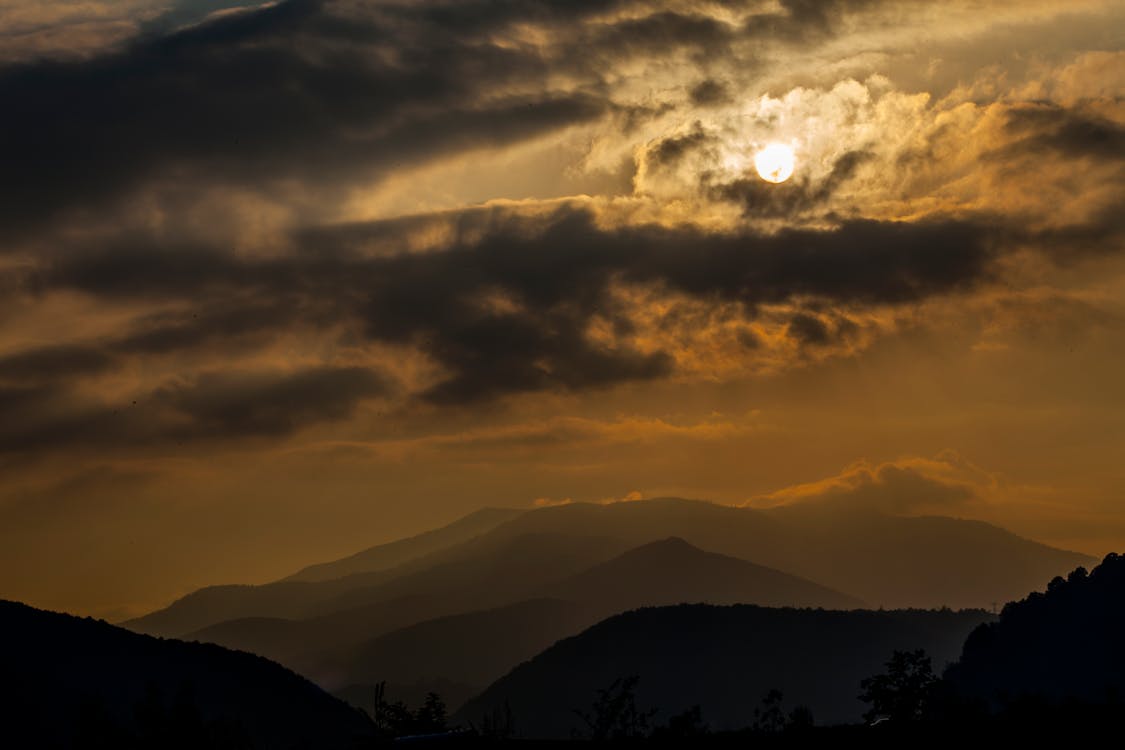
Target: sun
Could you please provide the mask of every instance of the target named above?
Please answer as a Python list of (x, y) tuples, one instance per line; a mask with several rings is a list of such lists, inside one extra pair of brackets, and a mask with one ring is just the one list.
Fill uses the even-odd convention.
[(754, 164), (759, 175), (763, 180), (773, 183), (782, 183), (792, 176), (795, 166), (795, 156), (794, 151), (790, 146), (780, 143), (773, 143), (768, 145), (756, 154), (754, 158)]

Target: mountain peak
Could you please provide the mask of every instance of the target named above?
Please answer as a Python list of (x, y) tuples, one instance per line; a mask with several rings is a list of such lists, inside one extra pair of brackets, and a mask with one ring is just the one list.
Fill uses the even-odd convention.
[(713, 554), (701, 549), (679, 536), (671, 536), (648, 543), (635, 548), (624, 554), (627, 555), (640, 555), (660, 552), (665, 553), (686, 553)]

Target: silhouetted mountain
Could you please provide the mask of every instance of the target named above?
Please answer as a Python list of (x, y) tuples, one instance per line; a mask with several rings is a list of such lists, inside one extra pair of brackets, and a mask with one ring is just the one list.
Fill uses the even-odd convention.
[(378, 637), (356, 649), (346, 663), (351, 675), (358, 681), (372, 681), (375, 677), (399, 684), (451, 682), (476, 686), (477, 692), (523, 661), (529, 659), (560, 639), (577, 633), (598, 619), (588, 607), (572, 602), (548, 599), (535, 599), (488, 610), (428, 620)]
[[(673, 498), (607, 505), (575, 504), (527, 511), (472, 539), (413, 558), (393, 568), (360, 573), (328, 581), (286, 581), (260, 586), (219, 586), (202, 589), (161, 610), (124, 624), (140, 632), (180, 637), (221, 622), (250, 617), (308, 619), (368, 607), (382, 608), (389, 599), (423, 595), (419, 591), (438, 591), (442, 586), (417, 588), (413, 581), (430, 576), (433, 583), (444, 577), (465, 601), (488, 595), (468, 608), (498, 606), (518, 599), (518, 592), (505, 598), (492, 592), (498, 581), (508, 592), (550, 582), (548, 575), (529, 575), (545, 558), (528, 539), (548, 535), (557, 551), (566, 547), (565, 537), (576, 537), (573, 566), (557, 565), (547, 571), (560, 577), (657, 539), (677, 536), (702, 549), (764, 565), (858, 597), (874, 606), (988, 606), (1018, 597), (1056, 575), (1091, 559), (1029, 541), (986, 523), (933, 517), (895, 517), (843, 508), (799, 507), (762, 511)], [(450, 604), (419, 612), (419, 619), (464, 611)], [(601, 540), (601, 557), (580, 550), (590, 536)], [(522, 562), (513, 551), (522, 546), (535, 556)], [(360, 631), (369, 628), (364, 620), (356, 619)], [(502, 583), (513, 574), (516, 586)]]
[(208, 645), (152, 638), (98, 621), (38, 610), (15, 602), (0, 601), (0, 673), (3, 677), (0, 696), (4, 717), (0, 738), (8, 747), (97, 746), (129, 747), (138, 737), (146, 747), (195, 747), (232, 742), (238, 747), (281, 748), (353, 748), (370, 741), (372, 727), (363, 715), (296, 674), (261, 657)]
[(790, 703), (808, 705), (821, 724), (858, 720), (863, 708), (857, 697), (859, 680), (880, 670), (892, 650), (924, 648), (939, 666), (956, 657), (967, 634), (990, 615), (982, 611), (838, 611), (761, 608), (756, 606), (682, 605), (674, 607), (641, 609), (610, 618), (573, 637), (561, 641), (513, 671), (466, 704), (453, 716), (455, 721), (478, 721), (483, 714), (509, 704), (521, 734), (530, 737), (567, 737), (582, 724), (572, 709), (587, 709), (600, 689), (622, 676), (639, 675), (636, 695), (639, 708), (658, 708), (657, 723), (698, 704), (706, 721), (717, 729), (744, 727), (753, 721), (753, 711), (768, 690), (778, 687)]
[[(487, 557), (455, 565), (457, 589), (447, 586), (450, 571), (442, 567), (403, 577), (390, 587), (392, 595), (410, 589), (423, 595), (393, 599), (301, 622), (252, 619), (231, 621), (208, 628), (190, 636), (253, 651), (281, 661), (329, 687), (382, 680), (414, 682), (438, 679), (484, 687), (519, 662), (602, 618), (636, 607), (686, 602), (743, 603), (853, 608), (862, 605), (858, 600), (803, 580), (725, 556), (705, 552), (675, 538), (645, 545), (573, 576), (534, 589), (534, 596), (557, 601), (526, 601), (462, 615), (448, 614), (432, 621), (426, 611), (441, 614), (488, 607), (492, 598), (512, 597), (527, 590), (510, 588), (513, 582), (546, 575), (551, 578), (583, 554), (604, 555), (602, 543), (582, 537), (552, 537), (536, 534), (520, 537), (498, 557)], [(524, 574), (510, 574), (504, 582), (492, 582), (508, 565), (533, 563)], [(396, 620), (403, 629), (389, 632)], [(439, 660), (426, 654), (444, 654)]]
[[(186, 636), (260, 653), (300, 671), (330, 689), (338, 689), (352, 682), (383, 679), (380, 674), (355, 673), (350, 667), (357, 646), (385, 633), (430, 619), (501, 606), (533, 597), (543, 586), (603, 560), (616, 552), (617, 542), (595, 537), (530, 534), (511, 539), (503, 538), (493, 545), (462, 545), (447, 561), (402, 574), (384, 584), (351, 589), (324, 607), (331, 613), (299, 620), (243, 618), (214, 625)], [(554, 639), (541, 643), (543, 648)]]
[(596, 606), (610, 614), (640, 607), (688, 603), (732, 604), (745, 603), (766, 606), (819, 607), (835, 609), (851, 609), (865, 606), (862, 601), (809, 581), (739, 559), (702, 550), (676, 536), (635, 548), (609, 561), (543, 589), (541, 594)]
[(373, 579), (378, 580), (379, 573), (364, 574), (364, 582), (357, 577), (323, 582), (279, 582), (262, 585), (218, 585), (205, 587), (180, 598), (168, 607), (120, 624), (135, 632), (166, 637), (181, 637), (218, 622), (246, 618), (302, 618), (315, 611), (315, 606), (355, 586), (370, 585)]
[[(621, 541), (602, 536), (532, 532), (521, 534), (485, 535), (386, 570), (357, 574), (329, 581), (307, 582), (286, 581), (257, 586), (214, 586), (189, 594), (163, 609), (123, 624), (139, 632), (175, 637), (195, 637), (198, 632), (215, 624), (255, 617), (314, 620), (316, 633), (331, 630), (340, 638), (349, 629), (363, 639), (378, 634), (372, 630), (383, 625), (389, 604), (412, 600), (419, 609), (416, 619), (405, 622), (392, 617), (391, 628), (431, 617), (504, 604), (530, 596), (538, 587), (607, 559), (623, 550)], [(207, 631), (210, 637), (221, 636), (223, 629)], [(271, 633), (269, 639), (286, 638), (285, 633)], [(302, 630), (297, 641), (309, 638)], [(286, 629), (275, 624), (271, 628)]]
[(857, 596), (875, 607), (986, 607), (1021, 596), (1057, 574), (1089, 562), (1090, 558), (1023, 539), (1000, 528), (981, 522), (935, 517), (899, 517), (843, 508), (786, 508), (764, 511), (675, 498), (601, 505), (579, 503), (533, 510), (501, 525), (481, 538), (481, 542), (533, 532), (601, 534), (621, 541), (629, 548), (675, 535), (702, 549), (754, 562)]
[[(134, 629), (168, 636), (196, 638), (265, 655), (305, 674), (330, 689), (384, 678), (379, 673), (357, 673), (348, 666), (361, 645), (390, 632), (429, 620), (502, 607), (529, 599), (554, 597), (582, 604), (590, 622), (636, 606), (694, 601), (856, 607), (855, 593), (871, 605), (992, 605), (1023, 593), (1085, 558), (1022, 539), (988, 524), (942, 518), (899, 518), (838, 508), (786, 508), (767, 512), (686, 500), (668, 499), (606, 505), (576, 504), (524, 512), (471, 539), (411, 559), (393, 568), (359, 573), (327, 581), (285, 581), (255, 587), (215, 586), (182, 598), (168, 608), (128, 623)], [(655, 546), (609, 562), (632, 548), (672, 536), (686, 541)], [(570, 581), (565, 580), (604, 562), (609, 566)], [(538, 637), (556, 637), (557, 630), (547, 626)]]
[(1045, 593), (1036, 592), (1021, 601), (1006, 605), (997, 621), (980, 626), (967, 638), (961, 659), (947, 670), (945, 678), (961, 695), (987, 702), (993, 708), (1001, 708), (1012, 701), (1029, 697), (1057, 700), (1074, 699), (1092, 702), (1125, 701), (1125, 557), (1110, 554), (1088, 574), (1084, 568), (1075, 569), (1066, 579), (1052, 579)]
[(325, 581), (342, 578), (351, 575), (389, 569), (434, 552), (469, 540), (526, 511), (519, 509), (483, 508), (443, 527), (408, 538), (369, 548), (339, 560), (309, 566), (288, 577), (283, 581)]

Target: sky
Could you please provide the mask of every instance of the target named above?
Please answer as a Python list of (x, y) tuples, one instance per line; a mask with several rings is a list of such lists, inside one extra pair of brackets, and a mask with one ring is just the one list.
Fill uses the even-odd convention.
[[(672, 495), (751, 507), (823, 501), (883, 512), (980, 518), (1045, 543), (1098, 555), (1125, 547), (1125, 4), (1108, 0), (825, 0), (288, 0), (262, 4), (216, 0), (0, 0), (0, 597), (116, 620), (141, 613), (207, 583), (271, 581), (304, 566), (444, 523), (480, 507), (621, 501)], [(775, 185), (757, 176), (753, 157), (770, 143), (791, 147), (797, 164), (791, 179)]]

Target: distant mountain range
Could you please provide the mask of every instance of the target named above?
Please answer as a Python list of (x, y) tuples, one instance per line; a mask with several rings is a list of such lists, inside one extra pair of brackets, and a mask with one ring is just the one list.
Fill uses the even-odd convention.
[(469, 540), (496, 527), (501, 523), (513, 519), (525, 511), (517, 509), (483, 508), (443, 527), (401, 540), (369, 548), (339, 560), (308, 566), (283, 580), (290, 581), (328, 581), (359, 573), (364, 573), (392, 568), (422, 556)]
[(372, 741), (372, 726), (362, 714), (291, 671), (256, 655), (230, 651), (214, 645), (163, 640), (141, 635), (102, 622), (34, 609), (14, 602), (0, 600), (0, 715), (5, 716), (0, 735), (7, 747), (189, 747), (205, 745), (280, 749), (304, 747), (353, 749)]
[(425, 679), (485, 687), (517, 664), (536, 655), (559, 639), (572, 635), (608, 616), (637, 607), (696, 601), (730, 603), (750, 601), (763, 604), (796, 603), (805, 606), (852, 609), (863, 603), (818, 585), (739, 560), (702, 551), (675, 537), (638, 548), (536, 592), (543, 596), (495, 608), (427, 620), (382, 635), (333, 658), (330, 670), (346, 676), (347, 682), (361, 682), (379, 678), (402, 684)]
[(571, 638), (564, 639), (499, 680), (456, 712), (455, 721), (479, 723), (491, 711), (508, 706), (523, 737), (565, 738), (584, 728), (574, 709), (588, 710), (598, 691), (620, 677), (639, 676), (636, 692), (639, 709), (657, 708), (656, 723), (699, 704), (703, 718), (713, 729), (743, 728), (753, 722), (753, 712), (768, 691), (775, 688), (784, 692), (786, 711), (799, 704), (809, 707), (819, 723), (858, 721), (863, 707), (857, 697), (860, 679), (878, 672), (894, 649), (925, 649), (939, 667), (956, 658), (968, 633), (992, 616), (982, 611), (834, 611), (748, 606), (683, 605), (641, 609), (612, 617)]
[[(300, 571), (279, 582), (257, 586), (206, 587), (125, 626), (140, 632), (212, 642), (273, 658), (333, 690), (385, 680), (416, 686), (450, 684), (482, 687), (550, 644), (608, 616), (634, 608), (689, 602), (852, 609), (864, 606), (984, 607), (1013, 598), (1089, 558), (1025, 540), (988, 524), (944, 518), (903, 518), (826, 508), (786, 508), (762, 511), (675, 498), (605, 505), (577, 504), (524, 511), (484, 509), (443, 528)], [(474, 638), (479, 648), (468, 663), (455, 659), (427, 660), (425, 654), (447, 653), (442, 638)], [(473, 629), (485, 621), (499, 632), (519, 632), (519, 637), (494, 639)], [(421, 658), (406, 662), (394, 655), (404, 644)]]

